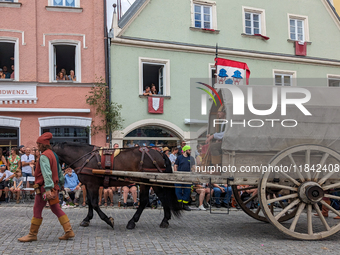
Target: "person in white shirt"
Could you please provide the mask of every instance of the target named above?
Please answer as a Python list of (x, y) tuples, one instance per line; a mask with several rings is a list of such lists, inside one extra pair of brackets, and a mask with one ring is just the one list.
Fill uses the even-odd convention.
[(6, 170), (6, 165), (2, 164), (0, 167), (0, 198), (2, 195), (2, 190), (4, 190), (5, 194), (5, 202), (8, 203), (8, 198), (9, 184), (9, 180), (13, 178), (15, 175), (11, 172), (8, 170)]
[[(23, 177), (25, 181), (23, 182), (26, 182), (26, 179), (29, 175), (30, 177), (34, 176), (34, 172), (33, 168), (35, 159), (34, 155), (31, 154), (31, 149), (28, 147), (26, 147), (25, 152), (25, 154), (21, 156), (22, 172), (22, 177)], [(31, 183), (33, 186), (33, 182), (29, 183), (27, 183), (27, 188), (29, 188)]]

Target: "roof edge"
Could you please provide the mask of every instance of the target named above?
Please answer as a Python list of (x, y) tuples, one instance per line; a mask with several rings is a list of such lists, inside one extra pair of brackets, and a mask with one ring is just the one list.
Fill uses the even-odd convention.
[(334, 13), (338, 20), (340, 21), (340, 17), (332, 3), (331, 4), (330, 0), (326, 0)]
[(142, 10), (141, 8), (144, 6), (145, 2), (149, 2), (149, 0), (136, 0), (127, 11), (121, 18), (118, 23), (118, 26), (122, 29), (123, 29), (132, 22), (136, 15), (138, 15)]

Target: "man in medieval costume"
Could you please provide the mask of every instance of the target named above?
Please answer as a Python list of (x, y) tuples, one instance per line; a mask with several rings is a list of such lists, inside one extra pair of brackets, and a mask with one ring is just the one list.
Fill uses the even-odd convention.
[(30, 229), (29, 234), (18, 239), (21, 242), (26, 242), (37, 241), (37, 237), (38, 231), (43, 219), (42, 216), (42, 211), (48, 200), (50, 205), (50, 208), (57, 217), (65, 232), (63, 236), (59, 237), (60, 240), (67, 240), (75, 236), (67, 216), (60, 208), (58, 195), (60, 189), (64, 183), (64, 179), (57, 155), (51, 150), (50, 140), (52, 137), (52, 133), (46, 132), (37, 139), (37, 145), (41, 155), (39, 161), (37, 162), (36, 169), (34, 174), (35, 178), (35, 183), (34, 187), (36, 192), (35, 201), (33, 209), (33, 216)]

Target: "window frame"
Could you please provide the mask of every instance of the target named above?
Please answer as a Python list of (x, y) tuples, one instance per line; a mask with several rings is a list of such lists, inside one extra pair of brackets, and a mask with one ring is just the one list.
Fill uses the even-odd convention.
[[(11, 37), (1, 37), (0, 35), (0, 42), (10, 43), (14, 43), (14, 76), (15, 74), (14, 79), (1, 79), (1, 82), (8, 81), (19, 81), (19, 44), (19, 38)], [(10, 68), (9, 66), (8, 68)]]
[[(195, 28), (208, 29), (212, 29), (212, 7), (210, 6), (204, 5), (194, 4), (194, 26)], [(201, 10), (200, 11), (201, 18), (200, 23), (201, 21), (201, 27), (196, 27), (196, 20), (195, 16), (196, 12), (195, 10), (196, 6), (200, 7)], [(204, 11), (204, 7), (208, 7), (209, 9), (209, 18), (210, 16), (209, 23), (210, 24), (209, 28), (204, 27), (205, 22), (206, 22), (204, 18), (205, 14)]]
[(160, 96), (170, 96), (170, 60), (166, 59), (160, 59), (143, 57), (139, 57), (139, 95), (142, 96), (143, 94), (144, 87), (143, 80), (143, 65), (144, 63), (158, 65), (164, 65), (163, 74), (163, 87), (165, 87), (165, 90), (163, 91), (163, 95), (157, 95)]
[[(275, 80), (275, 76), (277, 75), (286, 76), (290, 76), (291, 78), (291, 82), (290, 86), (294, 86), (298, 85), (296, 83), (296, 71), (288, 70), (283, 70), (273, 69), (273, 85), (275, 86), (279, 86), (277, 85), (276, 85)], [(284, 85), (284, 83), (282, 83), (282, 88)]]
[[(307, 42), (310, 41), (309, 33), (309, 29), (308, 16), (301, 15), (291, 14), (288, 13), (288, 36), (289, 40), (294, 41), (300, 41), (298, 40), (291, 39), (290, 20), (299, 20), (303, 21), (303, 39), (304, 43), (306, 40)], [(296, 34), (297, 36), (297, 32), (296, 30)]]
[(217, 16), (216, 3), (215, 1), (205, 0), (191, 0), (191, 27), (195, 29), (208, 29), (201, 26), (201, 28), (195, 27), (195, 5), (206, 6), (210, 7), (210, 13), (211, 17), (210, 22), (211, 24), (210, 29), (213, 30), (217, 30)]
[[(253, 30), (251, 34), (246, 33), (245, 14), (248, 13), (259, 14), (260, 16), (259, 23), (260, 21), (260, 27), (259, 25), (260, 33), (261, 35), (266, 36), (266, 24), (265, 13), (265, 9), (263, 9), (251, 7), (242, 6), (242, 14), (243, 30), (243, 34), (251, 36), (252, 35), (254, 35)], [(251, 24), (252, 26), (253, 28), (253, 24)]]
[(57, 83), (56, 76), (54, 68), (54, 46), (57, 45), (67, 45), (74, 46), (76, 47), (75, 52), (75, 69), (74, 69), (76, 76), (77, 80), (75, 81), (71, 81), (67, 80), (68, 82), (73, 83), (81, 83), (81, 43), (80, 41), (72, 40), (61, 40), (57, 39), (59, 40), (53, 40), (49, 41), (49, 82)]
[(63, 5), (54, 5), (54, 0), (48, 0), (48, 6), (55, 7), (71, 8), (80, 8), (80, 0), (73, 0), (75, 1), (75, 5), (74, 7), (72, 6), (67, 6), (64, 4), (66, 0), (61, 0), (63, 1)]
[(332, 80), (338, 80), (340, 84), (340, 81), (340, 75), (328, 74), (327, 75), (327, 87), (331, 87), (334, 88), (332, 87), (336, 88), (340, 88), (340, 85), (339, 86), (339, 87), (331, 86), (329, 85), (329, 81)]

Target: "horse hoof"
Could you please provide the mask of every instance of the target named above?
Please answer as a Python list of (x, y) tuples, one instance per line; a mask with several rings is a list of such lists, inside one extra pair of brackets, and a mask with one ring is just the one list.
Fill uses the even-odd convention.
[(84, 227), (88, 227), (90, 224), (90, 222), (88, 221), (82, 221), (80, 224), (80, 226)]
[(110, 223), (110, 225), (114, 230), (114, 220), (111, 216), (109, 219)]
[(129, 222), (126, 227), (126, 228), (132, 230), (130, 229), (134, 229), (136, 225), (134, 221), (129, 221)]
[(162, 221), (160, 225), (160, 228), (168, 228), (169, 227), (169, 223), (167, 222)]

